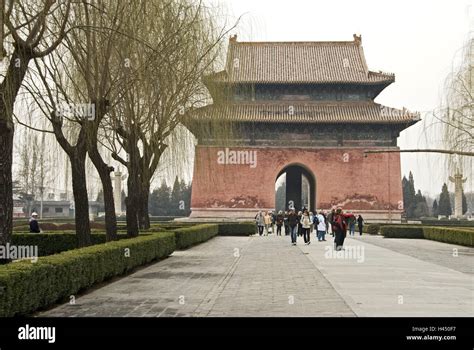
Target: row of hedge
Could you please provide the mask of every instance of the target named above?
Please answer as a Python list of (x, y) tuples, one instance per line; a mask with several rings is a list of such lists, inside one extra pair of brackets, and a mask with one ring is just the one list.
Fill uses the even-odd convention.
[(424, 238), (423, 231), (424, 227), (419, 225), (415, 226), (407, 225), (395, 225), (391, 226), (384, 226), (380, 228), (380, 231), (383, 236), (387, 238), (415, 238), (420, 239)]
[(247, 236), (255, 234), (256, 230), (256, 225), (252, 222), (243, 222), (239, 223), (218, 223), (218, 234), (222, 236)]
[(176, 249), (176, 241), (174, 233), (165, 233), (152, 234), (135, 238), (107, 243), (69, 251), (41, 258), (35, 263), (23, 261), (0, 266), (0, 317), (8, 317), (27, 314), (65, 299), (95, 284), (125, 273), (137, 267), (168, 256)]
[(474, 230), (467, 228), (438, 227), (432, 226), (418, 226), (401, 225), (397, 226), (385, 226), (381, 227), (381, 234), (387, 238), (421, 238), (459, 245), (470, 246), (474, 246)]
[[(150, 230), (146, 231), (140, 235), (167, 231), (175, 233), (177, 249), (185, 249), (191, 246), (204, 242), (217, 235), (230, 236), (247, 236), (255, 233), (255, 225), (252, 223), (231, 223), (209, 224), (177, 224), (172, 223), (165, 225), (153, 225)], [(33, 234), (32, 233), (16, 232), (12, 235), (12, 244), (19, 246), (38, 246), (38, 252), (39, 256), (46, 256), (59, 253), (70, 250), (76, 249), (76, 236), (74, 231), (67, 231), (65, 232), (57, 232)], [(104, 232), (99, 233), (93, 232), (91, 236), (92, 245), (101, 244), (106, 242), (106, 237)], [(118, 235), (119, 239), (123, 239), (127, 238), (126, 232), (121, 231)]]
[[(66, 251), (72, 250), (77, 248), (77, 237), (74, 231), (68, 231), (64, 232), (42, 233), (13, 233), (11, 244), (17, 246), (38, 246), (38, 256), (46, 256), (60, 253)], [(219, 226), (211, 224), (198, 225), (182, 227), (178, 226), (170, 226), (174, 231), (168, 231), (161, 229), (155, 228), (140, 234), (141, 236), (159, 232), (170, 232), (174, 233), (176, 240), (176, 245), (177, 249), (185, 249), (189, 247), (206, 241), (218, 234)], [(102, 232), (100, 233), (91, 233), (91, 241), (92, 245), (102, 244), (106, 242), (106, 234)], [(119, 240), (128, 238), (126, 232), (118, 232), (118, 238)]]
[(172, 231), (175, 234), (176, 246), (177, 249), (185, 249), (195, 245), (206, 241), (212, 238), (218, 234), (218, 225), (212, 224), (203, 224), (201, 225), (197, 225), (195, 226), (182, 228)]
[(442, 220), (426, 219), (422, 219), (421, 222), (423, 225), (432, 226), (445, 226), (466, 227), (473, 227), (474, 229), (474, 221), (462, 220)]
[[(33, 245), (38, 247), (38, 256), (46, 256), (60, 253), (65, 251), (72, 250), (77, 248), (77, 237), (74, 231), (69, 232), (55, 233), (13, 233), (11, 244), (18, 246), (29, 246)], [(106, 237), (105, 233), (91, 233), (91, 241), (92, 245), (102, 244), (106, 242)], [(126, 234), (118, 234), (119, 240), (127, 238)]]

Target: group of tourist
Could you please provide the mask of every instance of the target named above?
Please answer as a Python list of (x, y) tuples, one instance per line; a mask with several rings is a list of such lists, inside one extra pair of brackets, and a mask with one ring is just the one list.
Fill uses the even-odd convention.
[(266, 236), (276, 231), (277, 236), (282, 236), (282, 228), (284, 228), (285, 235), (290, 235), (292, 245), (296, 245), (298, 236), (302, 236), (305, 244), (309, 245), (311, 242), (311, 233), (314, 233), (318, 241), (326, 241), (326, 235), (331, 234), (334, 238), (335, 250), (341, 250), (348, 230), (350, 235), (355, 235), (355, 229), (357, 224), (359, 230), (359, 234), (362, 235), (364, 221), (363, 217), (350, 212), (344, 213), (341, 208), (334, 208), (328, 213), (322, 210), (314, 213), (304, 209), (298, 212), (293, 209), (284, 212), (280, 211), (276, 213), (272, 211), (265, 212), (259, 211), (255, 217), (256, 227), (256, 234), (262, 236)]

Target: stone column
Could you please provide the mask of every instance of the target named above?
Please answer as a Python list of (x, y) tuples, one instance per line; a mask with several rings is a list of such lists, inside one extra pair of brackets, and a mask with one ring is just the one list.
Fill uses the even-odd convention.
[(122, 200), (121, 196), (122, 190), (122, 174), (119, 168), (114, 174), (114, 198), (116, 215), (121, 215), (122, 213), (121, 206)]
[(457, 219), (462, 217), (462, 198), (463, 186), (462, 184), (466, 182), (467, 178), (463, 179), (463, 175), (460, 172), (458, 168), (454, 177), (449, 176), (449, 180), (455, 184), (455, 202), (454, 215)]

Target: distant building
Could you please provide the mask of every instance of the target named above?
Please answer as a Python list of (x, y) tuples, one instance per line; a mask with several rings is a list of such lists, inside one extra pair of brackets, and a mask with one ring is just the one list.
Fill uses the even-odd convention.
[[(69, 201), (53, 201), (47, 200), (49, 201), (43, 201), (43, 218), (70, 217), (70, 207), (71, 205)], [(41, 201), (34, 201), (33, 203), (32, 210), (40, 214), (41, 208)]]
[(26, 215), (24, 212), (24, 210), (25, 204), (23, 200), (18, 197), (20, 196), (14, 195), (13, 198), (13, 217), (16, 218), (22, 218), (26, 216)]

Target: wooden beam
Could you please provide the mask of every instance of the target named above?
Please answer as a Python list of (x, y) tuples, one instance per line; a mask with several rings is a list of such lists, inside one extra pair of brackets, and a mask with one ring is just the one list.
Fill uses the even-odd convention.
[(433, 153), (448, 154), (455, 155), (470, 156), (474, 156), (474, 152), (454, 151), (454, 150), (432, 149), (410, 149), (406, 150), (390, 149), (381, 149), (379, 150), (368, 150), (364, 151), (364, 155), (367, 156), (367, 154), (372, 153)]

